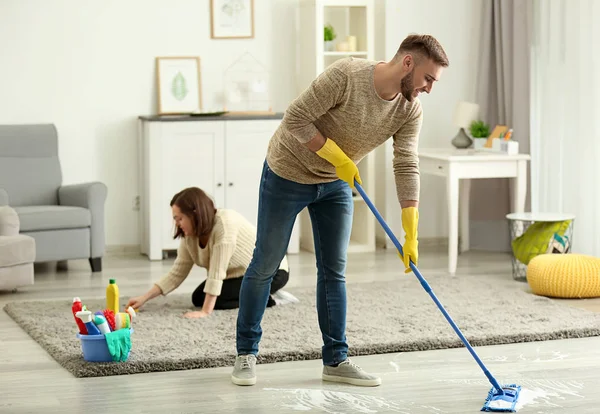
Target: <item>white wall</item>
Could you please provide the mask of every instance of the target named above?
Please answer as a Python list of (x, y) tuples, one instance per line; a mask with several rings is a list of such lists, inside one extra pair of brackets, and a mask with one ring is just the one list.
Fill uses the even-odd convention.
[[(421, 0), (417, 2), (408, 0), (386, 0), (385, 31), (385, 59), (392, 59), (402, 40), (410, 33), (430, 34), (437, 38), (443, 46), (449, 58), (450, 66), (444, 70), (441, 80), (434, 87), (430, 95), (421, 95), (420, 99), (424, 110), (424, 121), (420, 138), (420, 148), (451, 147), (450, 142), (458, 130), (452, 124), (453, 111), (457, 102), (463, 100), (474, 102), (475, 96), (475, 83), (477, 72), (477, 61), (479, 54), (479, 29), (482, 9), (481, 0)], [(421, 240), (448, 237), (448, 225), (445, 181), (441, 178), (421, 175), (421, 186), (419, 236)], [(402, 242), (401, 230), (400, 209), (394, 194), (393, 176), (389, 182), (387, 195), (393, 194), (387, 202), (390, 225)], [(389, 213), (392, 208), (397, 209), (397, 214)], [(386, 172), (391, 178), (391, 171)]]
[(163, 0), (93, 1), (58, 0), (46, 1), (18, 0), (1, 0), (0, 5), (0, 50), (3, 54), (0, 69), (0, 124), (50, 122), (57, 124), (64, 183), (68, 184), (92, 180), (104, 181), (108, 187), (106, 239), (108, 245), (139, 245), (137, 212), (132, 209), (134, 198), (137, 194), (137, 116), (156, 113), (154, 60), (155, 56), (192, 55), (201, 57), (203, 100), (206, 109), (219, 104), (218, 97), (222, 84), (222, 72), (246, 50), (271, 69), (273, 110), (283, 111), (295, 93), (290, 77), (295, 65), (294, 29), (297, 0), (255, 0), (255, 38), (250, 40), (211, 40), (210, 35), (209, 0), (180, 0), (169, 2)]
[[(137, 212), (131, 208), (137, 192), (136, 116), (156, 113), (154, 60), (155, 56), (196, 55), (201, 57), (204, 108), (218, 107), (223, 71), (243, 53), (249, 52), (270, 68), (273, 110), (283, 111), (296, 94), (294, 83), (290, 81), (296, 62), (296, 14), (298, 0), (255, 0), (255, 38), (248, 40), (210, 40), (209, 0), (180, 0), (170, 3), (163, 0), (106, 0), (101, 2), (66, 0), (41, 1), (25, 0), (1, 0), (0, 5), (0, 49), (3, 55), (0, 70), (0, 123), (21, 123), (52, 122), (58, 126), (61, 159), (65, 184), (94, 180), (104, 181), (108, 187), (106, 238), (108, 245), (134, 245), (139, 243)], [(377, 59), (391, 59), (402, 39), (410, 32), (430, 33), (439, 38), (448, 53), (451, 64), (431, 95), (422, 97), (425, 117), (420, 147), (447, 145), (456, 131), (451, 122), (451, 115), (456, 101), (474, 99), (474, 81), (478, 51), (478, 36), (471, 31), (479, 29), (480, 0), (422, 0), (418, 2), (403, 0), (377, 0)], [(435, 178), (423, 177), (420, 238), (447, 236), (447, 226), (444, 183)]]

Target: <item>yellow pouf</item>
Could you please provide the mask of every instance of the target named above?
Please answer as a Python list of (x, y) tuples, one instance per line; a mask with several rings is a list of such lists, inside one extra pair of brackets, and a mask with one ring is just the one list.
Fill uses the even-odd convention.
[(543, 254), (537, 256), (530, 261), (527, 270), (527, 281), (533, 292), (537, 295), (560, 298), (591, 298), (600, 296), (600, 258), (578, 254)]

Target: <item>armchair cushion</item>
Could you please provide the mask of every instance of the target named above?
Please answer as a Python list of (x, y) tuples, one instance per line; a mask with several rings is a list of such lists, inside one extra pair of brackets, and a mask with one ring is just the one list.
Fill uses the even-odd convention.
[(0, 268), (4, 268), (26, 264), (33, 263), (36, 255), (35, 240), (31, 237), (19, 234), (15, 236), (0, 236), (0, 257)]
[[(19, 234), (20, 226), (19, 216), (14, 209), (8, 206), (0, 206), (0, 269), (26, 264), (34, 262), (36, 253), (35, 244), (35, 240), (31, 237)], [(0, 279), (0, 286), (3, 284)]]
[(59, 206), (35, 206), (13, 207), (19, 216), (20, 222), (21, 232), (67, 229), (90, 227), (91, 223), (91, 214), (89, 210), (81, 207)]
[(0, 206), (0, 236), (14, 236), (19, 234), (20, 224), (19, 216), (14, 209), (8, 206)]
[(107, 187), (104, 183), (98, 182), (83, 183), (71, 185), (61, 186), (58, 191), (58, 198), (60, 206), (73, 206), (88, 209), (91, 215), (91, 258), (98, 258), (104, 256), (105, 246), (105, 202), (107, 198)]

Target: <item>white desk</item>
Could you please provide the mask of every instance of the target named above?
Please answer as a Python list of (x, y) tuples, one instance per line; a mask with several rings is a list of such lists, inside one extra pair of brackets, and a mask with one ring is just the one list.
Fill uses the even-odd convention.
[(441, 149), (425, 149), (420, 151), (420, 173), (425, 174), (430, 174), (446, 178), (447, 186), (449, 229), (449, 244), (448, 249), (449, 257), (448, 270), (450, 274), (455, 274), (457, 265), (459, 226), (459, 210), (460, 212), (460, 233), (462, 241), (460, 251), (463, 252), (469, 249), (469, 213), (470, 179), (495, 178), (511, 178), (512, 198), (512, 212), (523, 212), (525, 207), (525, 200), (527, 192), (527, 162), (531, 159), (528, 154), (509, 155), (498, 153), (482, 152), (471, 150)]

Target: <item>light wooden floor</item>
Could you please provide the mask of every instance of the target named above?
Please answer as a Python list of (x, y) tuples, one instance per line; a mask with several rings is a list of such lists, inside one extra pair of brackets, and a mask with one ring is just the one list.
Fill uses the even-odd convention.
[[(363, 367), (382, 376), (382, 387), (369, 388), (323, 383), (320, 379), (320, 360), (258, 365), (258, 384), (253, 387), (238, 387), (230, 383), (231, 368), (207, 369), (96, 378), (76, 379), (59, 365), (2, 311), (0, 315), (0, 412), (121, 413), (279, 413), (292, 412), (329, 413), (478, 413), (491, 386), (466, 349), (459, 349), (366, 356), (354, 359)], [(476, 348), (477, 353), (501, 383), (516, 382), (524, 387), (520, 401), (520, 413), (598, 413), (600, 404), (600, 338), (515, 344)], [(106, 257), (102, 274), (92, 275), (86, 261), (70, 261), (67, 270), (47, 265), (36, 266), (36, 284), (14, 293), (0, 293), (0, 306), (15, 300), (47, 299), (102, 296), (109, 278), (116, 278), (123, 296), (143, 293), (173, 262), (150, 262), (138, 254)], [(349, 284), (401, 277), (399, 261), (395, 252), (351, 255), (347, 278)], [(479, 274), (483, 277), (511, 279), (509, 257), (502, 254), (469, 252), (459, 257), (458, 278), (462, 274)], [(293, 275), (288, 286), (312, 284), (315, 279), (313, 255), (305, 254), (289, 256)], [(447, 256), (443, 251), (422, 251), (419, 267), (424, 276), (445, 272)], [(204, 271), (195, 269), (178, 291), (190, 293), (203, 278)], [(577, 306), (600, 311), (600, 300), (568, 301), (567, 305)], [(523, 289), (528, 289), (525, 283), (513, 282)]]

